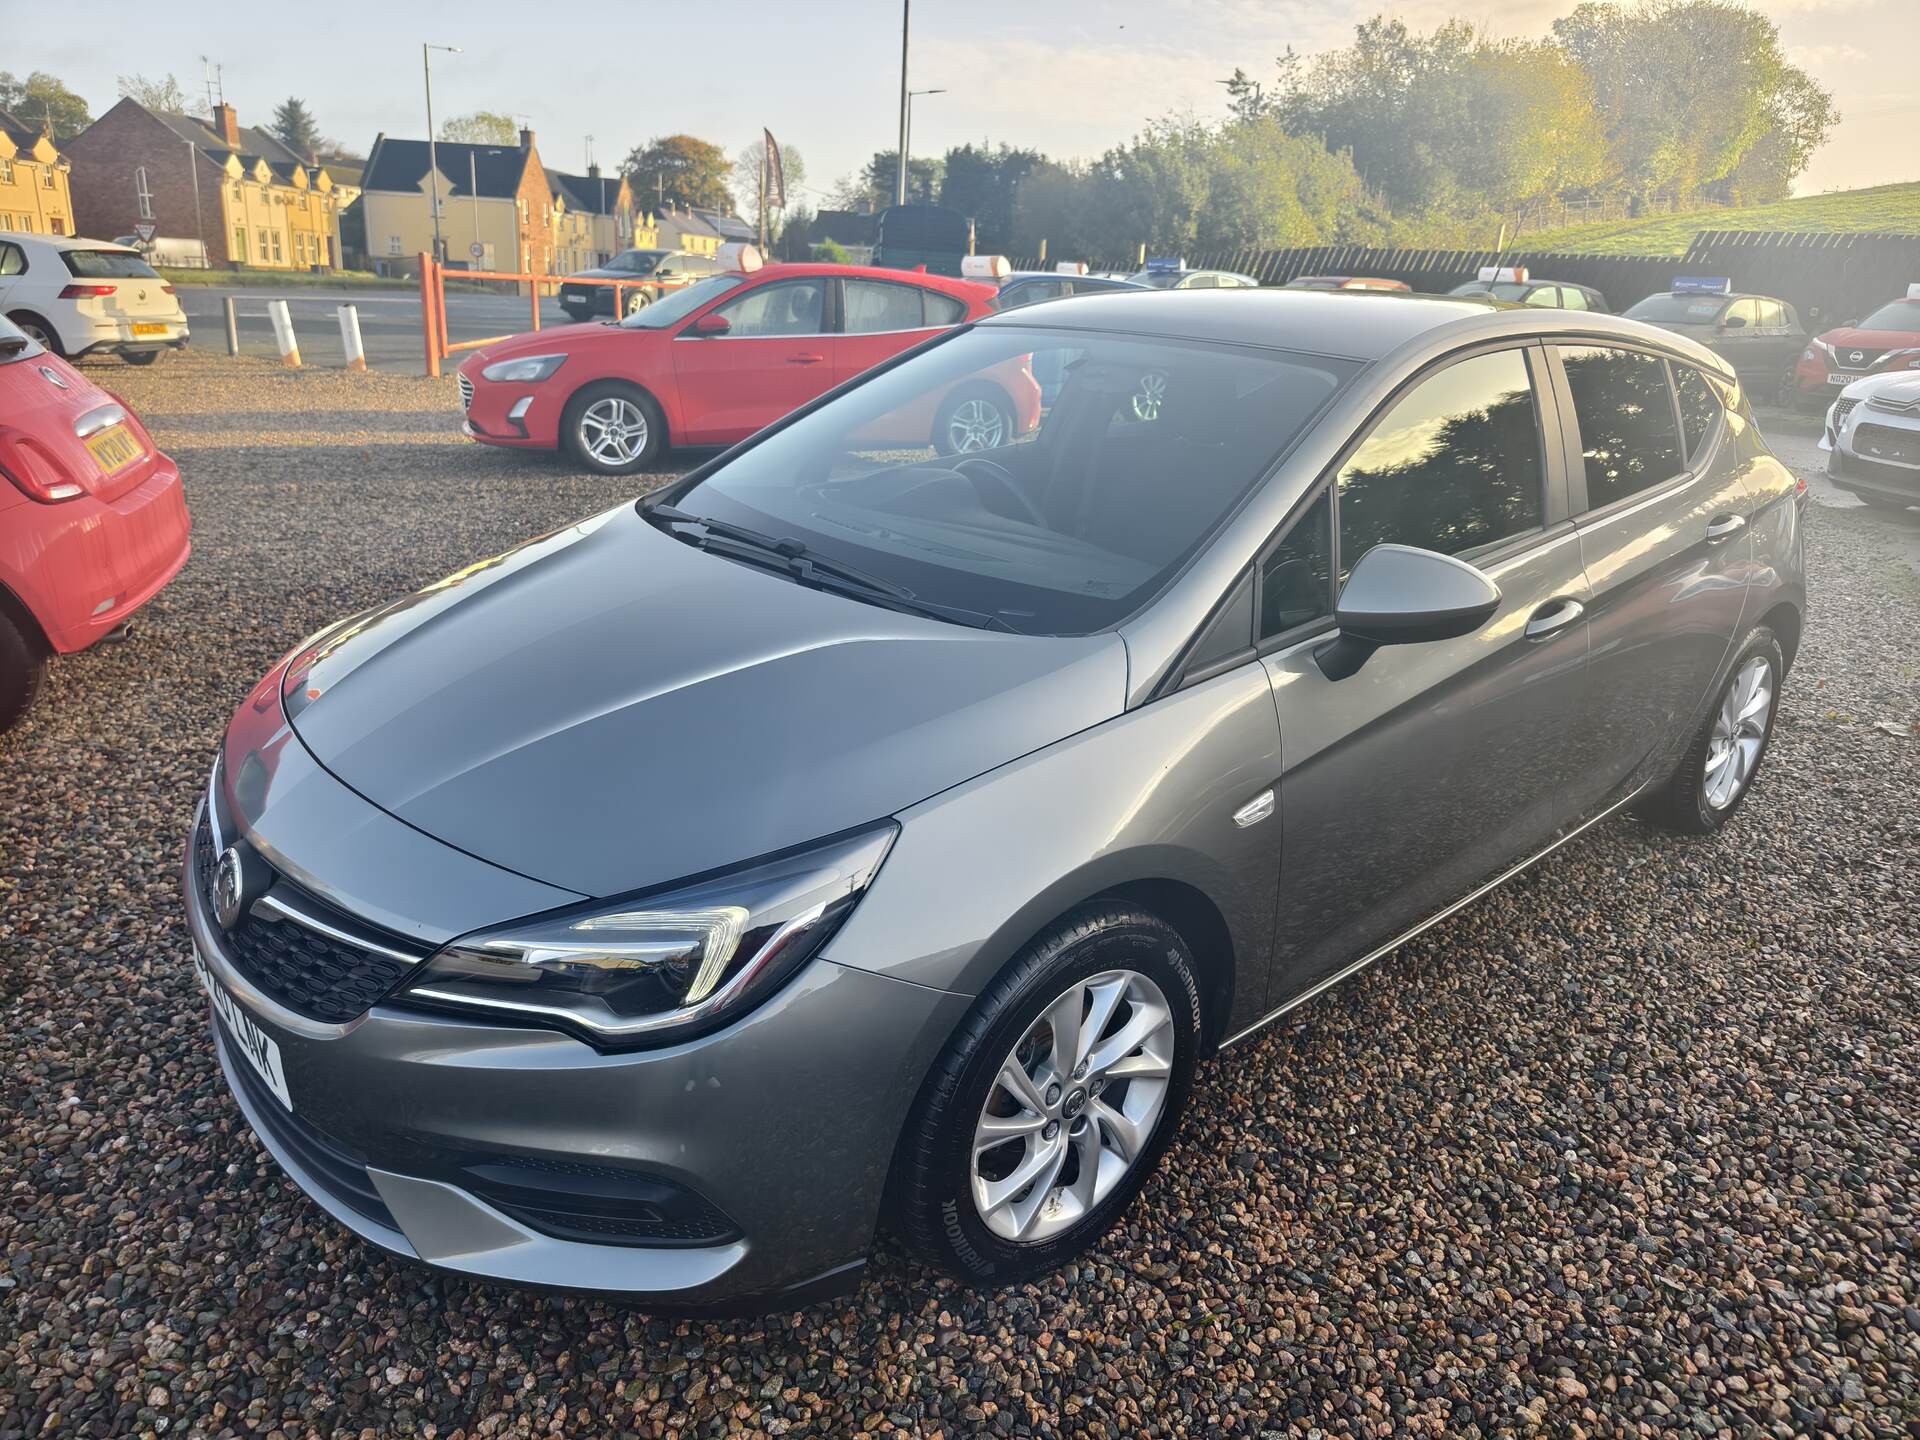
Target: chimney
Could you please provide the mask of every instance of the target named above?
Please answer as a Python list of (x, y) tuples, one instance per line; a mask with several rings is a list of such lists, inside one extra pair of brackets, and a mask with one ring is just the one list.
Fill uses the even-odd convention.
[(213, 106), (213, 127), (229, 147), (238, 149), (240, 145), (239, 130), (236, 111), (232, 106), (222, 101)]
[(602, 171), (600, 165), (596, 162), (590, 162), (587, 168), (587, 174), (589, 178), (597, 179), (601, 177)]
[(519, 132), (520, 147), (524, 150), (532, 151), (535, 141), (535, 132), (529, 128), (522, 128)]

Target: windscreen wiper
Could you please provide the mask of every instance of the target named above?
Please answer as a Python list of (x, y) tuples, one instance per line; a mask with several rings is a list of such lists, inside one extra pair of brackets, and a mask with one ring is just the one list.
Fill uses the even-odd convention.
[(680, 510), (664, 502), (642, 503), (643, 514), (672, 526), (700, 527), (703, 535), (682, 537), (700, 548), (778, 570), (801, 582), (862, 600), (978, 628), (991, 628), (1023, 633), (1001, 616), (920, 599), (909, 589), (848, 564), (818, 554), (795, 538), (770, 536), (750, 528)]

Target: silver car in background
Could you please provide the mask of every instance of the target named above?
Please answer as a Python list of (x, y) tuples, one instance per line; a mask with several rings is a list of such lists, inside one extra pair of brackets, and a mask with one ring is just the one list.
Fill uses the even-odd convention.
[[(843, 387), (657, 493), (547, 536), (312, 637), (272, 669), (237, 709), (185, 848), (185, 904), (223, 1070), (262, 1142), (323, 1208), (367, 1240), (440, 1267), (506, 1281), (624, 1291), (673, 1310), (787, 1306), (854, 1282), (883, 1219), (916, 1250), (975, 1283), (1002, 1284), (1058, 1264), (1094, 1243), (1135, 1197), (1173, 1138), (1199, 1063), (1381, 955), (1623, 806), (1676, 831), (1713, 832), (1748, 796), (1801, 633), (1803, 492), (1763, 444), (1727, 363), (1688, 339), (1608, 316), (1266, 290), (1097, 295), (1022, 308), (947, 334)], [(957, 390), (1041, 362), (1063, 378), (1033, 438), (958, 459), (877, 442)], [(1146, 374), (1163, 382), (1149, 414), (1133, 404)]]

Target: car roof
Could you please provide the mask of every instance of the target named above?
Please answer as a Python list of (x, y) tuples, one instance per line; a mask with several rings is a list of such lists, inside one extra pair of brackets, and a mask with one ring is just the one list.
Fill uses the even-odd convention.
[(922, 270), (905, 270), (876, 266), (847, 265), (828, 262), (769, 262), (753, 272), (737, 271), (729, 272), (758, 277), (778, 276), (786, 278), (832, 277), (887, 280), (921, 285), (962, 297), (992, 296), (998, 288), (990, 282), (945, 276)]
[(1786, 305), (1792, 304), (1781, 297), (1751, 292), (1723, 292), (1688, 290), (1671, 290), (1664, 291), (1654, 291), (1641, 300), (1670, 296), (1684, 297), (1699, 299), (1703, 298), (1730, 301), (1745, 299), (1767, 300)]
[(1494, 306), (1473, 298), (1427, 296), (1388, 291), (1325, 291), (1266, 288), (1254, 291), (1156, 290), (1143, 294), (1088, 294), (1067, 305), (1037, 305), (1001, 312), (976, 323), (983, 327), (1007, 326), (1105, 332), (1254, 346), (1375, 362), (1425, 338), (1471, 341), (1554, 334), (1574, 340), (1612, 338), (1660, 346), (1723, 373), (1727, 362), (1696, 342), (1647, 324), (1597, 312)]

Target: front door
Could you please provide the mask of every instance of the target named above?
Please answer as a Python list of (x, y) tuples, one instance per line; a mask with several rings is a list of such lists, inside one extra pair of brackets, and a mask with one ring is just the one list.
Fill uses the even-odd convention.
[(1708, 691), (1741, 625), (1752, 546), (1749, 519), (1756, 503), (1741, 480), (1747, 462), (1735, 431), (1749, 423), (1726, 409), (1719, 385), (1692, 366), (1625, 347), (1586, 345), (1559, 348), (1571, 451), (1581, 460), (1570, 476), (1573, 505), (1591, 596), (1593, 698), (1572, 741), (1579, 762), (1572, 799), (1587, 812), (1622, 792), (1665, 777), (1710, 697)]
[(824, 278), (803, 278), (752, 285), (710, 312), (726, 317), (731, 327), (725, 334), (699, 335), (684, 327), (671, 345), (683, 418), (681, 439), (693, 445), (728, 444), (744, 438), (825, 392), (833, 383), (834, 337), (827, 332)]
[[(1281, 727), (1282, 856), (1271, 1008), (1322, 983), (1549, 843), (1568, 816), (1566, 740), (1587, 698), (1588, 598), (1577, 534), (1567, 518), (1557, 419), (1545, 405), (1545, 351), (1538, 346), (1493, 349), (1450, 361), (1420, 379), (1379, 417), (1335, 477), (1262, 561), (1260, 604), (1266, 661)], [(1335, 588), (1368, 548), (1389, 541), (1456, 555), (1486, 571), (1502, 592), (1500, 608), (1480, 630), (1458, 640), (1382, 647), (1355, 674), (1331, 681), (1314, 656), (1329, 637)]]

